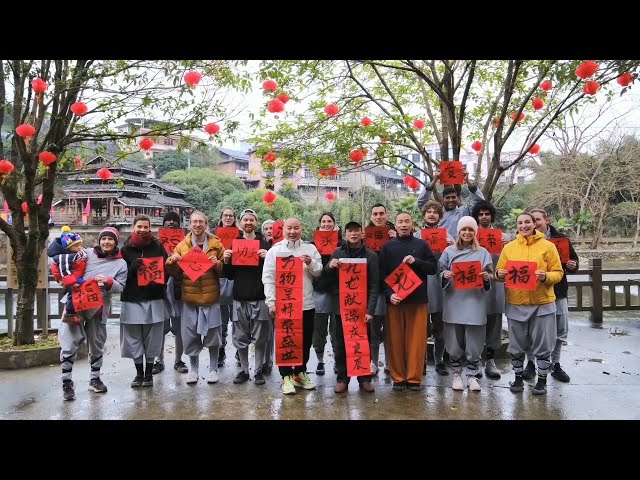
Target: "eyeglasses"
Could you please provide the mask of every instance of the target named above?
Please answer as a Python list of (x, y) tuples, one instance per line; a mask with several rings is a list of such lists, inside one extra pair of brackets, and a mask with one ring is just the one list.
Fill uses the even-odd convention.
[(233, 214), (223, 214), (222, 217), (235, 217), (235, 215)]

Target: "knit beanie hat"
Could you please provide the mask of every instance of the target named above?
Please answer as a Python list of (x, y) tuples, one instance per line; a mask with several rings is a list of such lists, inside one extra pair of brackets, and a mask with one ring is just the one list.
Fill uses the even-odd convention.
[(463, 228), (468, 227), (472, 228), (477, 235), (478, 227), (476, 220), (473, 217), (469, 216), (464, 216), (459, 219), (457, 226), (457, 232), (459, 233)]
[(178, 213), (174, 211), (170, 211), (166, 213), (165, 214), (162, 221), (164, 225), (164, 223), (171, 220), (174, 221), (179, 224), (182, 222)]
[(101, 238), (106, 236), (110, 237), (115, 240), (116, 243), (118, 243), (120, 235), (119, 231), (116, 228), (108, 226), (103, 228), (98, 237), (98, 242), (99, 242)]
[(78, 233), (72, 232), (69, 226), (63, 226), (61, 229), (61, 236), (60, 238), (63, 249), (67, 249), (75, 244), (82, 243), (82, 239)]

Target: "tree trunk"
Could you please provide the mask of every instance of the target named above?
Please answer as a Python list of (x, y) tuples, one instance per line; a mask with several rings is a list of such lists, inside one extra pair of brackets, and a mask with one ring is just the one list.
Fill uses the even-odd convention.
[(601, 240), (604, 227), (604, 214), (607, 209), (603, 209), (601, 213), (599, 214), (598, 219), (598, 225), (594, 230), (594, 234), (592, 242), (590, 248), (595, 250), (597, 249)]
[(16, 257), (15, 261), (17, 266), (19, 286), (16, 319), (16, 329), (14, 337), (14, 345), (22, 345), (35, 343), (34, 334), (34, 306), (36, 290), (38, 278), (38, 264), (40, 253), (37, 249), (30, 245), (28, 242), (26, 247), (17, 246)]
[(636, 216), (636, 226), (633, 244), (633, 245), (634, 250), (637, 246), (638, 241), (640, 233), (640, 210), (638, 210)]

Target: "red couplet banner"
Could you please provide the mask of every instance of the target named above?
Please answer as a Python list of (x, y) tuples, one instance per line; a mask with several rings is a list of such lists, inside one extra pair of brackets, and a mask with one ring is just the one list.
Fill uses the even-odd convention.
[(445, 185), (462, 185), (463, 181), (463, 167), (461, 161), (441, 161), (439, 167), (441, 173), (439, 178), (440, 184)]
[(303, 283), (303, 263), (299, 257), (289, 256), (276, 257), (276, 304), (275, 327), (275, 358), (277, 366), (295, 366), (303, 364), (303, 302), (304, 298)]
[(479, 244), (487, 250), (491, 254), (500, 254), (502, 250), (502, 242), (503, 234), (502, 230), (498, 229), (478, 229), (477, 237)]
[(185, 233), (183, 229), (158, 229), (158, 236), (160, 241), (164, 247), (167, 254), (171, 255), (176, 247), (185, 237)]
[(454, 287), (456, 290), (467, 289), (475, 289), (483, 287), (483, 279), (480, 274), (482, 270), (481, 261), (469, 261), (467, 262), (452, 262), (452, 270), (454, 274)]
[(366, 247), (376, 252), (380, 252), (382, 247), (389, 239), (388, 231), (391, 230), (387, 227), (365, 227), (365, 243)]
[(368, 332), (365, 317), (367, 309), (367, 266), (366, 259), (354, 258), (341, 258), (339, 274), (339, 294), (341, 319), (344, 336), (347, 366), (347, 376), (352, 377), (368, 375), (370, 371), (370, 363), (371, 359), (368, 338)]
[(567, 238), (551, 238), (548, 240), (555, 244), (557, 250), (560, 257), (561, 264), (566, 264), (570, 260), (570, 256), (569, 239)]
[(258, 266), (260, 258), (258, 252), (260, 248), (260, 240), (236, 239), (232, 243), (232, 265), (239, 266)]
[(226, 250), (227, 249), (231, 249), (233, 240), (237, 238), (239, 234), (239, 229), (236, 227), (216, 227), (216, 234), (220, 239)]
[(320, 254), (321, 255), (331, 255), (338, 246), (338, 231), (329, 231), (315, 230), (314, 233), (314, 243)]
[(138, 286), (147, 286), (151, 282), (158, 284), (165, 284), (164, 263), (164, 259), (161, 257), (148, 257), (146, 258), (141, 258), (142, 264), (138, 269), (137, 276)]
[(78, 312), (101, 307), (103, 304), (103, 298), (97, 281), (93, 279), (84, 281), (78, 288), (72, 289), (72, 300), (75, 311)]
[(444, 228), (430, 228), (428, 229), (421, 229), (421, 237), (424, 241), (428, 243), (433, 253), (442, 253), (446, 249), (447, 245), (447, 230)]
[(199, 247), (195, 247), (180, 260), (178, 264), (191, 281), (195, 282), (211, 268), (215, 265)]
[(400, 263), (400, 265), (384, 280), (394, 292), (394, 293), (403, 299), (405, 299), (416, 289), (423, 283), (422, 281), (415, 273), (408, 264), (404, 263)]
[(535, 272), (537, 268), (537, 262), (513, 261), (508, 261), (506, 266), (507, 274), (505, 280), (505, 287), (520, 290), (527, 290), (534, 291), (537, 287), (537, 279)]
[(273, 241), (272, 243), (274, 244), (284, 239), (283, 232), (284, 222), (282, 221), (278, 221), (273, 224), (272, 234), (273, 236)]

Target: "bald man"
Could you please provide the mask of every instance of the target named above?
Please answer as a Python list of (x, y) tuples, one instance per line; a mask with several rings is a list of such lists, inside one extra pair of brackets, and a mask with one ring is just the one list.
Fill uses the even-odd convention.
[[(312, 338), (314, 327), (315, 307), (313, 297), (313, 291), (312, 278), (320, 276), (323, 267), (320, 254), (313, 244), (301, 240), (302, 234), (302, 224), (298, 218), (290, 218), (284, 221), (283, 232), (284, 240), (273, 246), (266, 255), (262, 276), (265, 292), (266, 302), (270, 314), (275, 317), (276, 311), (276, 257), (286, 257), (290, 256), (299, 257), (303, 262), (303, 358), (300, 365), (278, 367), (282, 378), (282, 391), (285, 395), (296, 394), (295, 386), (311, 391), (317, 387), (309, 378), (306, 371), (312, 345)], [(275, 328), (279, 328), (278, 321)]]

